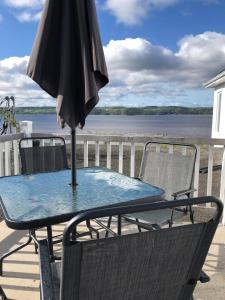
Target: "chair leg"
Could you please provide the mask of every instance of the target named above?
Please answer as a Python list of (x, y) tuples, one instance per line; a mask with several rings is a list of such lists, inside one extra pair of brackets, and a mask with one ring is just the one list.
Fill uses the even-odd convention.
[(86, 220), (86, 225), (89, 230), (90, 238), (93, 239), (92, 228), (91, 227), (90, 220)]
[(190, 207), (189, 205), (190, 215), (190, 219), (192, 223), (193, 225), (194, 223), (194, 212), (191, 205)]
[(93, 238), (93, 231), (96, 235), (96, 238), (99, 239), (99, 234), (98, 230), (91, 226), (90, 220), (86, 220), (86, 225), (89, 230), (89, 233), (92, 240)]
[[(107, 225), (107, 229), (108, 227), (110, 230), (112, 218), (111, 215), (108, 219)], [(110, 232), (106, 231), (105, 237), (108, 237), (109, 233)]]
[(25, 242), (25, 243), (10, 251), (4, 254), (0, 257), (0, 276), (4, 275), (3, 274), (3, 260), (7, 257), (20, 250), (30, 244), (32, 241), (31, 233), (29, 231), (29, 236), (27, 242)]
[[(35, 254), (38, 254), (38, 247), (36, 243), (34, 243), (35, 249)], [(33, 237), (36, 239), (36, 232), (34, 229), (32, 232)]]
[(0, 287), (0, 299), (3, 300), (8, 300), (1, 286)]
[(171, 228), (173, 225), (174, 209), (173, 207), (171, 214), (171, 217), (169, 221), (168, 219), (169, 224), (169, 228)]
[[(110, 229), (112, 221), (112, 217), (109, 217), (108, 220), (107, 224), (107, 228), (109, 228)], [(107, 231), (106, 229), (105, 237), (108, 237), (109, 235), (108, 229)]]
[(119, 235), (121, 235), (122, 231), (122, 219), (121, 215), (118, 215), (117, 226), (118, 226), (117, 233)]
[(51, 262), (54, 262), (55, 258), (54, 257), (53, 245), (52, 234), (52, 228), (51, 226), (47, 226), (47, 237), (49, 249), (50, 258)]
[[(140, 225), (137, 225), (139, 233), (140, 232), (142, 232), (141, 227)], [(136, 218), (137, 219), (135, 219), (138, 224), (139, 220)]]

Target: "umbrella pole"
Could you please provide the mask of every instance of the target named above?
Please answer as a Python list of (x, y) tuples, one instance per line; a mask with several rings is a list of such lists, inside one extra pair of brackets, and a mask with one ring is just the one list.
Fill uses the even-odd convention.
[(76, 129), (72, 129), (71, 132), (71, 183), (72, 187), (75, 187), (77, 185), (76, 170)]

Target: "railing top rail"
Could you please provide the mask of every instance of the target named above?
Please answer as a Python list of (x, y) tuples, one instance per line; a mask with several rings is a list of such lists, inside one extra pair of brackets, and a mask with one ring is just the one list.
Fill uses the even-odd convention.
[[(205, 138), (197, 137), (191, 138), (162, 136), (142, 135), (135, 134), (135, 135), (122, 134), (120, 135), (111, 134), (105, 135), (107, 134), (82, 134), (78, 133), (77, 136), (77, 141), (85, 142), (86, 141), (97, 141), (108, 142), (139, 143), (144, 144), (150, 141), (155, 141), (157, 142), (162, 141), (166, 143), (174, 142), (184, 144), (208, 145), (218, 145), (225, 146), (225, 139), (221, 139)], [(23, 132), (18, 134), (12, 134), (8, 135), (0, 136), (0, 143), (3, 142), (11, 141), (20, 139), (24, 137)], [(43, 133), (32, 133), (32, 137), (39, 136), (46, 136), (53, 135), (55, 134)], [(64, 134), (66, 135), (62, 135), (67, 141), (71, 138), (69, 134)]]
[(0, 143), (9, 141), (18, 140), (24, 137), (24, 134), (22, 133), (18, 133), (20, 134), (9, 134), (0, 136)]
[[(203, 138), (199, 137), (189, 138), (180, 137), (158, 136), (136, 135), (128, 135), (124, 134), (118, 135), (114, 135), (108, 134), (110, 135), (96, 134), (77, 134), (77, 141), (94, 141), (113, 142), (142, 143), (144, 144), (149, 141), (162, 141), (166, 143), (175, 142), (183, 144), (187, 144), (208, 145), (220, 145), (225, 146), (225, 139), (221, 139)], [(70, 140), (70, 135), (63, 135), (63, 136), (66, 140)]]

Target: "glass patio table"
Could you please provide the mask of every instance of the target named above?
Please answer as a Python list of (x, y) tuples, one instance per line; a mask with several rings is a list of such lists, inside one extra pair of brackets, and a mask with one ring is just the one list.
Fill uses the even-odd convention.
[(75, 189), (70, 186), (71, 176), (71, 170), (66, 170), (47, 173), (42, 173), (31, 175), (23, 175), (4, 177), (0, 178), (0, 202), (3, 212), (5, 221), (8, 227), (18, 230), (29, 229), (29, 236), (27, 242), (12, 250), (6, 253), (0, 257), (0, 274), (2, 276), (3, 260), (7, 257), (26, 246), (33, 240), (37, 244), (35, 229), (45, 227), (47, 227), (47, 236), (49, 244), (50, 259), (54, 260), (53, 246), (51, 225), (58, 224), (69, 220), (77, 214), (83, 211), (89, 211), (101, 207), (113, 206), (142, 203), (148, 201), (154, 202), (162, 199), (164, 192), (162, 189), (152, 186), (141, 181), (104, 168), (84, 168), (77, 170), (77, 178), (78, 184)]
[(23, 175), (4, 177), (0, 179), (0, 201), (6, 223), (8, 227), (19, 230), (26, 229), (33, 229), (56, 224), (67, 221), (80, 212), (113, 205), (125, 205), (126, 203), (133, 204), (145, 201), (156, 201), (156, 199), (162, 198), (164, 193), (162, 189), (152, 186), (141, 181), (104, 168), (84, 168), (77, 170), (77, 178), (78, 184), (76, 188), (72, 189), (70, 185), (71, 175), (71, 171), (69, 170), (47, 173), (41, 173), (33, 175)]

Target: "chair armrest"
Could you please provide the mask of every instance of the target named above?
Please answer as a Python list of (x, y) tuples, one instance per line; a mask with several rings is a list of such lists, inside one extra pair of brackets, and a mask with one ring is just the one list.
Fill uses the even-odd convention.
[(210, 281), (210, 277), (203, 271), (201, 271), (199, 277), (198, 281), (200, 281), (202, 283), (206, 283)]
[(54, 295), (54, 291), (53, 284), (51, 267), (50, 260), (49, 249), (47, 240), (41, 240), (38, 247), (39, 251), (40, 269), (40, 281), (41, 295), (41, 299), (44, 300), (46, 299), (51, 300), (55, 300)]
[(203, 271), (201, 269), (201, 271), (197, 279), (190, 279), (189, 284), (197, 284), (198, 280), (199, 281), (202, 283), (206, 283), (210, 281), (210, 277)]
[(189, 189), (176, 192), (171, 195), (175, 198), (176, 198), (180, 196), (187, 195), (197, 190), (195, 189), (191, 188), (193, 189)]
[[(200, 167), (199, 173), (202, 174), (207, 174), (208, 172), (208, 167), (202, 167), (201, 169)], [(217, 171), (222, 169), (222, 165), (214, 165), (212, 169), (212, 171)]]

